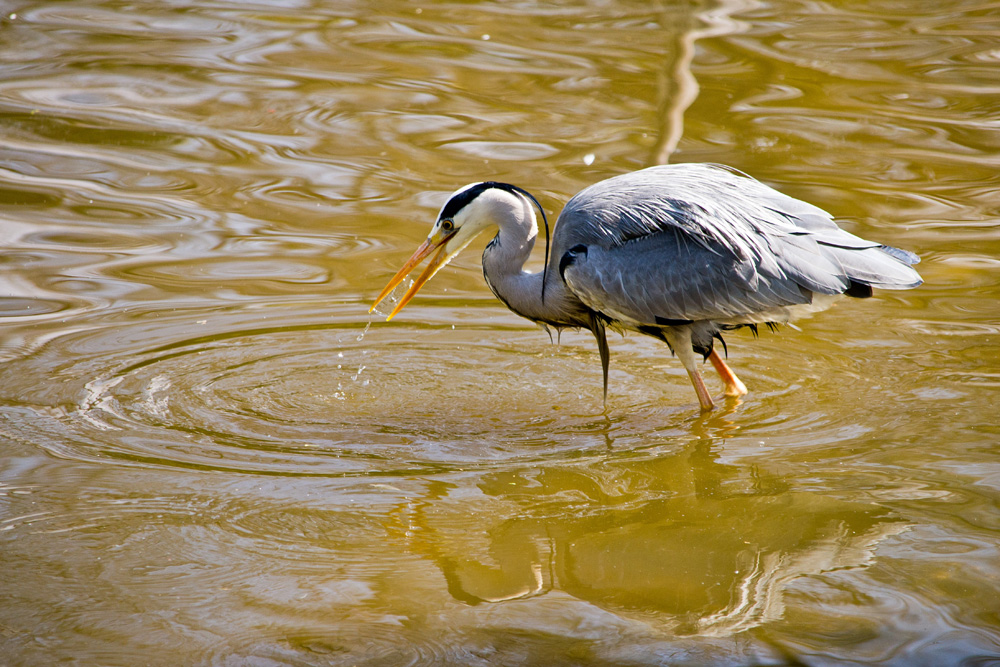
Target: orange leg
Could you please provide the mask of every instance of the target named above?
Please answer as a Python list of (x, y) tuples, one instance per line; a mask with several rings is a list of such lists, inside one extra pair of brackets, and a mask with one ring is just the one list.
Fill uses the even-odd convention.
[(696, 357), (691, 345), (691, 333), (689, 327), (669, 327), (664, 329), (664, 333), (671, 347), (687, 371), (698, 397), (701, 411), (708, 411), (714, 409), (714, 404), (702, 377), (696, 365)]
[(691, 380), (697, 394), (700, 406), (702, 411), (711, 411), (714, 407), (714, 403), (700, 373), (697, 369), (687, 369)]
[(734, 373), (713, 348), (708, 358), (725, 384), (725, 390), (724, 394), (729, 397), (739, 397), (749, 393), (744, 384)]

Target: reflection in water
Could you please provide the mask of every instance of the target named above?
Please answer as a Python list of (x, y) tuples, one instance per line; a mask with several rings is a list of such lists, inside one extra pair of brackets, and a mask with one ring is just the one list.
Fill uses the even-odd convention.
[(697, 80), (692, 71), (696, 42), (701, 39), (740, 33), (741, 25), (732, 18), (733, 14), (749, 9), (753, 4), (752, 0), (719, 0), (714, 7), (696, 12), (684, 12), (667, 20), (664, 24), (675, 26), (676, 30), (671, 36), (675, 38), (674, 57), (666, 59), (666, 64), (658, 78), (659, 89), (658, 114), (662, 122), (649, 161), (650, 165), (667, 164), (683, 136), (684, 114), (696, 99), (699, 91)]
[[(586, 469), (567, 468), (515, 469), (484, 476), (478, 486), (484, 497), (472, 499), (458, 485), (440, 481), (428, 481), (424, 494), (399, 508), (394, 517), (396, 529), (405, 533), (410, 548), (432, 560), (443, 573), (451, 596), (468, 604), (497, 603), (560, 591), (622, 617), (637, 619), (662, 631), (724, 637), (781, 617), (783, 588), (799, 577), (869, 564), (879, 542), (904, 530), (908, 525), (883, 507), (789, 489), (782, 479), (756, 466), (744, 467), (721, 463), (708, 440), (698, 440), (676, 452), (637, 461), (613, 461)], [(469, 512), (478, 516), (483, 530), (470, 533), (462, 528), (472, 522), (455, 514)]]

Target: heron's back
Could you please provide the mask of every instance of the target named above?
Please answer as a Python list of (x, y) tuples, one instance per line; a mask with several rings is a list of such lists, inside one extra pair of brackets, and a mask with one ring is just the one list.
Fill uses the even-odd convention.
[(557, 223), (553, 244), (553, 263), (566, 267), (565, 254), (575, 248), (589, 248), (589, 252), (574, 254), (569, 286), (591, 309), (625, 314), (640, 321), (653, 315), (664, 320), (728, 319), (813, 302), (813, 294), (869, 296), (872, 288), (906, 289), (921, 284), (920, 277), (909, 265), (920, 260), (910, 253), (862, 239), (839, 228), (828, 213), (817, 207), (781, 193), (753, 179), (713, 165), (681, 164), (655, 167), (608, 179), (586, 188), (568, 202)]

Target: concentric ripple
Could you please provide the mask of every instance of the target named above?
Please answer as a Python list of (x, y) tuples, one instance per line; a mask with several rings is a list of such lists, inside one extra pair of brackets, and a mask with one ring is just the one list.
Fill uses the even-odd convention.
[[(590, 335), (571, 335), (557, 347), (541, 332), (523, 328), (506, 330), (487, 325), (414, 325), (365, 322), (361, 304), (279, 306), (273, 304), (222, 311), (201, 307), (165, 312), (121, 313), (52, 338), (30, 355), (7, 362), (3, 391), (20, 398), (5, 425), (6, 434), (39, 444), (60, 457), (146, 466), (162, 466), (304, 476), (399, 475), (487, 468), (518, 463), (561, 460), (669, 446), (693, 426), (708, 436), (749, 435), (782, 423), (781, 448), (794, 447), (800, 442), (833, 444), (856, 435), (860, 426), (808, 410), (816, 391), (850, 392), (858, 379), (843, 354), (822, 360), (834, 375), (811, 379), (807, 358), (784, 370), (808, 381), (808, 389), (766, 371), (784, 341), (776, 336), (763, 341), (736, 340), (740, 354), (736, 363), (756, 393), (744, 402), (721, 402), (719, 412), (699, 416), (685, 372), (664, 346), (640, 336), (614, 342), (610, 398), (606, 409), (602, 399), (599, 362)], [(54, 367), (57, 381), (40, 385), (32, 379)]]
[[(447, 470), (602, 451), (615, 439), (628, 443), (651, 430), (668, 434), (680, 419), (689, 419), (687, 384), (667, 381), (654, 369), (640, 366), (646, 373), (657, 373), (659, 387), (648, 387), (648, 377), (618, 369), (613, 373), (614, 401), (630, 403), (626, 421), (603, 409), (598, 361), (589, 339), (556, 347), (536, 331), (492, 332), (485, 337), (478, 328), (375, 326), (356, 320), (359, 304), (306, 312), (300, 306), (286, 322), (270, 308), (222, 313), (197, 309), (167, 313), (124, 314), (93, 329), (85, 326), (51, 340), (32, 355), (8, 362), (6, 391), (20, 396), (19, 419), (8, 420), (6, 433), (41, 444), (61, 457), (275, 474), (335, 476)], [(30, 380), (43, 368), (57, 366), (58, 382), (39, 386)], [(675, 390), (684, 400), (663, 394)]]

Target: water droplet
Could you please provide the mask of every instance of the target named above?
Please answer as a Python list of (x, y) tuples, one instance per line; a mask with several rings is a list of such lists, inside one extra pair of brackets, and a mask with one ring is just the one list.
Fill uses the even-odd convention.
[(357, 341), (361, 341), (372, 325), (372, 320), (370, 315), (369, 320), (366, 326), (362, 332), (357, 336)]

